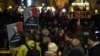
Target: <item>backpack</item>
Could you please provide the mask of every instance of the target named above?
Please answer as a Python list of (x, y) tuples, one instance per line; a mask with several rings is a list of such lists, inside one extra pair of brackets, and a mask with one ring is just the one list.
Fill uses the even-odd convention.
[(28, 49), (26, 56), (40, 56), (40, 54), (39, 50), (36, 50), (36, 47), (32, 49), (29, 48), (27, 44), (25, 44)]

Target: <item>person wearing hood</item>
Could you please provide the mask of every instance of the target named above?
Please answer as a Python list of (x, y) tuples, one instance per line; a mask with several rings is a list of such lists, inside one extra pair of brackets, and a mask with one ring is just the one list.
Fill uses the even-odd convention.
[(17, 54), (17, 56), (26, 56), (28, 51), (28, 47), (27, 49), (26, 45), (24, 45), (27, 44), (31, 50), (33, 47), (35, 47), (36, 44), (36, 49), (39, 50), (40, 54), (40, 56), (41, 56), (41, 49), (39, 45), (34, 42), (36, 41), (32, 40), (32, 36), (30, 34), (26, 33), (25, 36), (25, 43), (19, 47)]

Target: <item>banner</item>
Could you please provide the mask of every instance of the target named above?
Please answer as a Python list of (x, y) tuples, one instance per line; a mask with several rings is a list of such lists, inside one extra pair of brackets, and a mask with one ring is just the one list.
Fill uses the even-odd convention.
[(24, 23), (25, 31), (30, 31), (31, 29), (36, 30), (38, 29), (39, 22), (38, 15), (38, 9), (35, 7), (28, 7), (24, 9)]
[(21, 35), (23, 31), (23, 23), (21, 22), (16, 22), (18, 23), (14, 23), (7, 25), (7, 30), (9, 43), (9, 47), (12, 48), (17, 47), (21, 45)]
[(91, 18), (91, 12), (89, 11), (76, 11), (72, 12), (69, 12), (68, 14), (68, 18), (81, 19)]

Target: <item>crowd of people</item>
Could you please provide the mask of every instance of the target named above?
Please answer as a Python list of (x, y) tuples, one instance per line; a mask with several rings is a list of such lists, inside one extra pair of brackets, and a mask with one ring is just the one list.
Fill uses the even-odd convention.
[(83, 37), (79, 36), (81, 37), (78, 36), (74, 33), (69, 30), (70, 31), (64, 31), (64, 29), (60, 29), (57, 31), (57, 34), (55, 34), (56, 32), (52, 33), (47, 29), (42, 30), (44, 31), (36, 31), (32, 30), (29, 32), (24, 32), (23, 37), (23, 39), (21, 39), (26, 41), (20, 42), (23, 44), (19, 47), (18, 51), (17, 56), (25, 56), (27, 52), (27, 48), (25, 47), (25, 43), (27, 43), (31, 49), (33, 45), (36, 44), (36, 48), (40, 51), (40, 56), (45, 56), (52, 55), (50, 56), (54, 55), (51, 53), (56, 53), (55, 56), (98, 56), (100, 55), (99, 50), (100, 50), (99, 46), (100, 48), (100, 43), (98, 38), (100, 38), (94, 33), (89, 33), (89, 35)]
[[(80, 20), (81, 22), (80, 25), (77, 24), (77, 19), (68, 19), (67, 16), (64, 15), (64, 14), (59, 14), (60, 13), (58, 9), (58, 12), (55, 12), (55, 15), (52, 14), (50, 10), (48, 10), (47, 12), (43, 11), (39, 15), (38, 19), (39, 19), (39, 27), (38, 30), (30, 29), (30, 31), (26, 32), (24, 30), (23, 34), (21, 36), (23, 38), (21, 39), (21, 43), (23, 45), (19, 46), (19, 48), (17, 54), (16, 54), (17, 56), (26, 56), (26, 54), (28, 50), (24, 44), (27, 43), (30, 46), (30, 49), (31, 47), (35, 46), (35, 43), (36, 43), (36, 49), (40, 51), (40, 56), (46, 56), (47, 55), (47, 53), (51, 53), (52, 52), (55, 53), (55, 55), (57, 55), (57, 56), (100, 56), (100, 53), (99, 52), (100, 52), (100, 48), (99, 47), (100, 47), (100, 42), (99, 42), (100, 36), (98, 36), (98, 34), (95, 34), (94, 30), (97, 29), (98, 31), (99, 25), (96, 24), (97, 23), (97, 21), (94, 21), (94, 19), (92, 18), (91, 19), (82, 19)], [(2, 36), (1, 36), (2, 38), (4, 37), (5, 38), (6, 37), (6, 40), (3, 40), (6, 41), (6, 42), (3, 42), (3, 41), (0, 42), (2, 44), (2, 43), (6, 43), (7, 44), (7, 46), (9, 48), (9, 44), (7, 44), (7, 42), (10, 42), (7, 40), (7, 33), (6, 33), (6, 24), (13, 23), (14, 22), (22, 21), (23, 22), (23, 19), (22, 19), (24, 17), (20, 18), (23, 15), (17, 16), (18, 17), (18, 19), (15, 19), (15, 21), (13, 21), (14, 19), (10, 19), (14, 17), (11, 17), (8, 19), (6, 18), (6, 19), (0, 19), (3, 20), (6, 24), (4, 24), (2, 25), (3, 22), (2, 23), (0, 23), (1, 24), (0, 26), (3, 26), (1, 28), (3, 28), (3, 30), (4, 32), (3, 33), (0, 33)], [(7, 21), (5, 22), (6, 19), (11, 21)], [(85, 34), (84, 32), (87, 32), (87, 34)], [(54, 46), (51, 46), (51, 45), (54, 45)], [(5, 34), (5, 36), (3, 34)], [(8, 14), (5, 14), (8, 15)], [(1, 17), (3, 17), (1, 16)], [(10, 22), (8, 23), (8, 22)], [(52, 43), (54, 43), (52, 44)], [(51, 44), (49, 45), (49, 44)], [(9, 15), (10, 15), (10, 14)], [(98, 22), (99, 23), (99, 22)], [(2, 31), (1, 31), (2, 32)], [(27, 33), (27, 34), (26, 34)], [(0, 39), (1, 40), (1, 39)], [(23, 51), (24, 50), (24, 51)]]

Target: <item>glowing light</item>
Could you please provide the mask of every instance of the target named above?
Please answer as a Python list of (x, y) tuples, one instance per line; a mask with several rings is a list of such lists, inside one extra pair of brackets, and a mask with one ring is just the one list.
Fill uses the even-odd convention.
[(95, 10), (95, 14), (98, 14), (98, 10)]
[(7, 7), (10, 9), (12, 9), (12, 6)]
[(0, 8), (0, 13), (2, 10), (2, 8)]
[(94, 32), (97, 34), (100, 32), (98, 30)]
[(85, 2), (85, 5), (88, 6), (89, 6), (89, 3)]
[(40, 7), (36, 7), (39, 9), (39, 13), (43, 12), (41, 11), (42, 7), (43, 6), (38, 6)]
[(72, 3), (72, 6), (75, 6), (76, 3)]
[(10, 10), (12, 7), (13, 6), (9, 6)]
[(27, 6), (31, 6), (32, 4), (32, 0), (27, 0)]
[(8, 8), (8, 10), (12, 9), (12, 6), (8, 6), (7, 10)]
[(19, 6), (18, 11), (20, 13), (21, 13), (25, 10), (20, 6)]
[(90, 6), (89, 2), (85, 1), (84, 3), (83, 0), (79, 1), (81, 0), (77, 0), (71, 4), (73, 6), (71, 7), (78, 6), (78, 9), (79, 7), (82, 11), (83, 10), (84, 6), (86, 10), (90, 10), (89, 4)]
[(23, 1), (25, 0), (20, 0)]
[(90, 8), (89, 6), (87, 7), (86, 8), (87, 11), (91, 9)]
[(53, 13), (54, 12), (56, 11), (54, 7), (51, 7)]
[(55, 12), (55, 8), (53, 7), (48, 6), (47, 9), (48, 10), (52, 10), (50, 11)]
[(47, 10), (51, 10), (51, 8), (49, 7), (47, 7)]
[(62, 9), (62, 12), (66, 12), (66, 9)]
[(73, 7), (70, 8), (71, 12), (75, 12), (74, 11)]
[(45, 6), (45, 3), (42, 3), (42, 6)]

